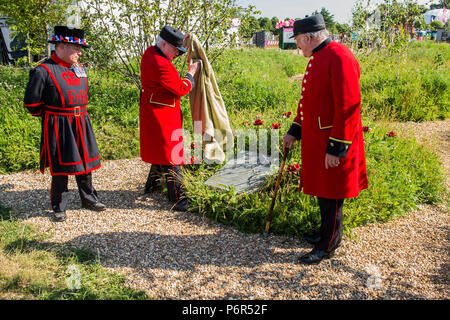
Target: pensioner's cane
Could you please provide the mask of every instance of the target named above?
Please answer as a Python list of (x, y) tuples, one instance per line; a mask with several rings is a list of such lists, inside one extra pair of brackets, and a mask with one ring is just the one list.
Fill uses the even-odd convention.
[(267, 236), (270, 226), (271, 220), (273, 215), (273, 211), (276, 200), (276, 198), (280, 183), (282, 174), (283, 174), (286, 159), (289, 152), (289, 148), (285, 148), (285, 150), (282, 161), (280, 167), (276, 183), (273, 197), (271, 205), (269, 209), (267, 220), (265, 228), (264, 236)]

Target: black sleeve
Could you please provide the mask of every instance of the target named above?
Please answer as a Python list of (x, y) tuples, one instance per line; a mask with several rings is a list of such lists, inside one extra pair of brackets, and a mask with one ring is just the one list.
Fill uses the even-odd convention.
[(338, 141), (335, 139), (330, 137), (328, 141), (327, 146), (326, 153), (333, 155), (340, 158), (345, 158), (351, 145), (351, 142), (348, 142)]
[(34, 116), (40, 116), (43, 108), (42, 93), (44, 89), (46, 84), (46, 80), (47, 72), (41, 67), (37, 67), (30, 70), (29, 76), (29, 80), (25, 92), (24, 101), (24, 105), (27, 110)]
[(193, 76), (189, 73), (188, 72), (185, 76), (186, 79), (190, 81), (191, 85), (191, 91), (193, 90), (195, 86), (195, 82)]
[(295, 122), (291, 124), (291, 126), (287, 133), (288, 134), (293, 136), (297, 139), (295, 140), (300, 140), (301, 138), (301, 125)]

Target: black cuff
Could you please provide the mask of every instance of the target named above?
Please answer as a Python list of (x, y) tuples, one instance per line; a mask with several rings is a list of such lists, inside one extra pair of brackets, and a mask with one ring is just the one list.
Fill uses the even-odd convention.
[(347, 142), (337, 141), (333, 139), (329, 138), (327, 145), (326, 153), (333, 155), (340, 158), (345, 158), (351, 145), (351, 142)]
[(189, 73), (188, 72), (185, 76), (186, 79), (190, 81), (192, 89), (190, 90), (194, 89), (195, 85), (194, 79), (192, 75)]
[(301, 138), (301, 126), (299, 124), (295, 123), (293, 123), (287, 133), (288, 134), (293, 136), (297, 139), (295, 140), (300, 140)]

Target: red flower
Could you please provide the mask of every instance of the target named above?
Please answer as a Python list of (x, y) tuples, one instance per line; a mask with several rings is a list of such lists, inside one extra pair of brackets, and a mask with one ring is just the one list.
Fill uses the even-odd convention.
[(288, 165), (287, 169), (286, 169), (287, 171), (296, 173), (300, 168), (300, 165), (296, 162), (293, 163)]
[(395, 132), (391, 131), (387, 133), (387, 136), (390, 137), (395, 137), (396, 136)]
[(284, 117), (282, 118), (288, 118), (293, 114), (290, 112), (284, 112), (282, 116)]
[(365, 132), (365, 133), (370, 131), (371, 130), (370, 127), (366, 126), (363, 126), (363, 132)]
[(272, 129), (279, 129), (281, 125), (279, 124), (281, 123), (273, 123), (272, 125)]
[(244, 120), (243, 125), (248, 126), (252, 125), (251, 124), (250, 122), (246, 121), (245, 122)]
[(198, 163), (198, 158), (195, 156), (191, 156), (190, 159), (190, 164), (194, 164)]
[(261, 119), (257, 118), (254, 123), (255, 126), (258, 126), (263, 124), (264, 123)]

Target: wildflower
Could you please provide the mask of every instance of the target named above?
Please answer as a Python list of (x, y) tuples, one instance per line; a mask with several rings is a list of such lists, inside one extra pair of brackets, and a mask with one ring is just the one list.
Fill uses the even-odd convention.
[(387, 136), (390, 137), (395, 137), (396, 136), (395, 132), (391, 131), (387, 133)]
[(243, 125), (248, 126), (252, 125), (251, 124), (250, 122), (246, 121), (245, 122), (244, 120)]
[(288, 165), (287, 169), (286, 169), (287, 171), (296, 173), (300, 169), (300, 165), (296, 162), (293, 163)]
[(194, 164), (198, 163), (198, 158), (195, 156), (191, 156), (190, 159), (190, 164)]
[(261, 119), (257, 118), (254, 123), (255, 126), (258, 126), (263, 124), (264, 123)]
[(273, 123), (272, 125), (272, 129), (279, 129), (281, 125), (279, 124), (281, 123)]
[(284, 117), (282, 118), (289, 118), (292, 114), (292, 112), (284, 112), (282, 116)]
[(365, 133), (370, 131), (371, 130), (370, 127), (366, 126), (363, 126), (363, 132)]

